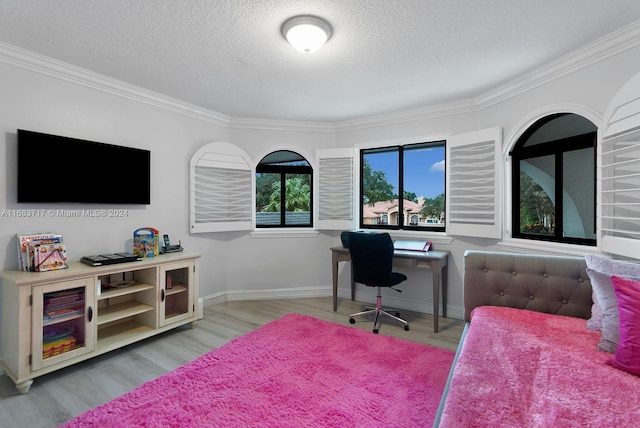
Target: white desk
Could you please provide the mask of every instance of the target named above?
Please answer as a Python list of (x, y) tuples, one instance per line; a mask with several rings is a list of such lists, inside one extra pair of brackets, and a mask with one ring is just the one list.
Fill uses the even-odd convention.
[[(440, 288), (442, 288), (442, 316), (446, 318), (447, 288), (447, 269), (449, 251), (431, 251), (425, 252), (397, 250), (394, 253), (394, 266), (427, 269), (432, 270), (433, 286), (433, 304), (434, 332), (438, 333), (439, 304), (440, 296)], [(333, 310), (337, 311), (338, 271), (338, 264), (341, 262), (351, 262), (348, 248), (340, 246), (331, 248), (332, 256), (333, 296)], [(351, 300), (355, 300), (355, 283), (351, 275)]]

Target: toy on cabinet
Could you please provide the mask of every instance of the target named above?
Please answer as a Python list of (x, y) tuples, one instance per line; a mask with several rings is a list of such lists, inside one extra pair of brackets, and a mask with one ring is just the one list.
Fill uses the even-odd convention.
[(143, 257), (154, 257), (159, 255), (159, 230), (149, 227), (144, 228), (135, 229), (133, 236), (133, 253), (138, 256)]

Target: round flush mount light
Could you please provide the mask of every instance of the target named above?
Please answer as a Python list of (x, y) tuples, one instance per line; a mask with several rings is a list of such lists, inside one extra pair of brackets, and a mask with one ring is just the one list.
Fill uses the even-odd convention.
[(314, 16), (298, 16), (288, 19), (282, 26), (282, 33), (286, 40), (297, 50), (306, 54), (313, 53), (322, 47), (331, 36), (331, 27), (326, 21)]

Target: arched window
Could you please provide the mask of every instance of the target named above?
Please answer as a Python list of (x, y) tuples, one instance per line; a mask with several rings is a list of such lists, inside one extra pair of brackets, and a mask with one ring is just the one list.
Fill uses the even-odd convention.
[(292, 151), (281, 150), (270, 153), (261, 160), (256, 168), (256, 227), (313, 227), (312, 179), (313, 173), (312, 167), (304, 157)]
[(530, 239), (596, 246), (596, 173), (596, 141), (597, 127), (588, 119), (572, 113), (558, 113), (541, 118), (528, 128), (518, 140), (510, 154), (512, 158), (512, 202), (512, 237)]

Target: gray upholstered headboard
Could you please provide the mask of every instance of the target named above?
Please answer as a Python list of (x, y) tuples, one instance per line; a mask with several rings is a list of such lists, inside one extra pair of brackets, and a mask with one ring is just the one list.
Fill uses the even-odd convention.
[(586, 272), (586, 263), (583, 257), (537, 255), (467, 250), (464, 257), (464, 293), (465, 321), (470, 322), (470, 313), (475, 307), (488, 305), (511, 307), (570, 316), (587, 319), (591, 317), (592, 297), (591, 283)]

